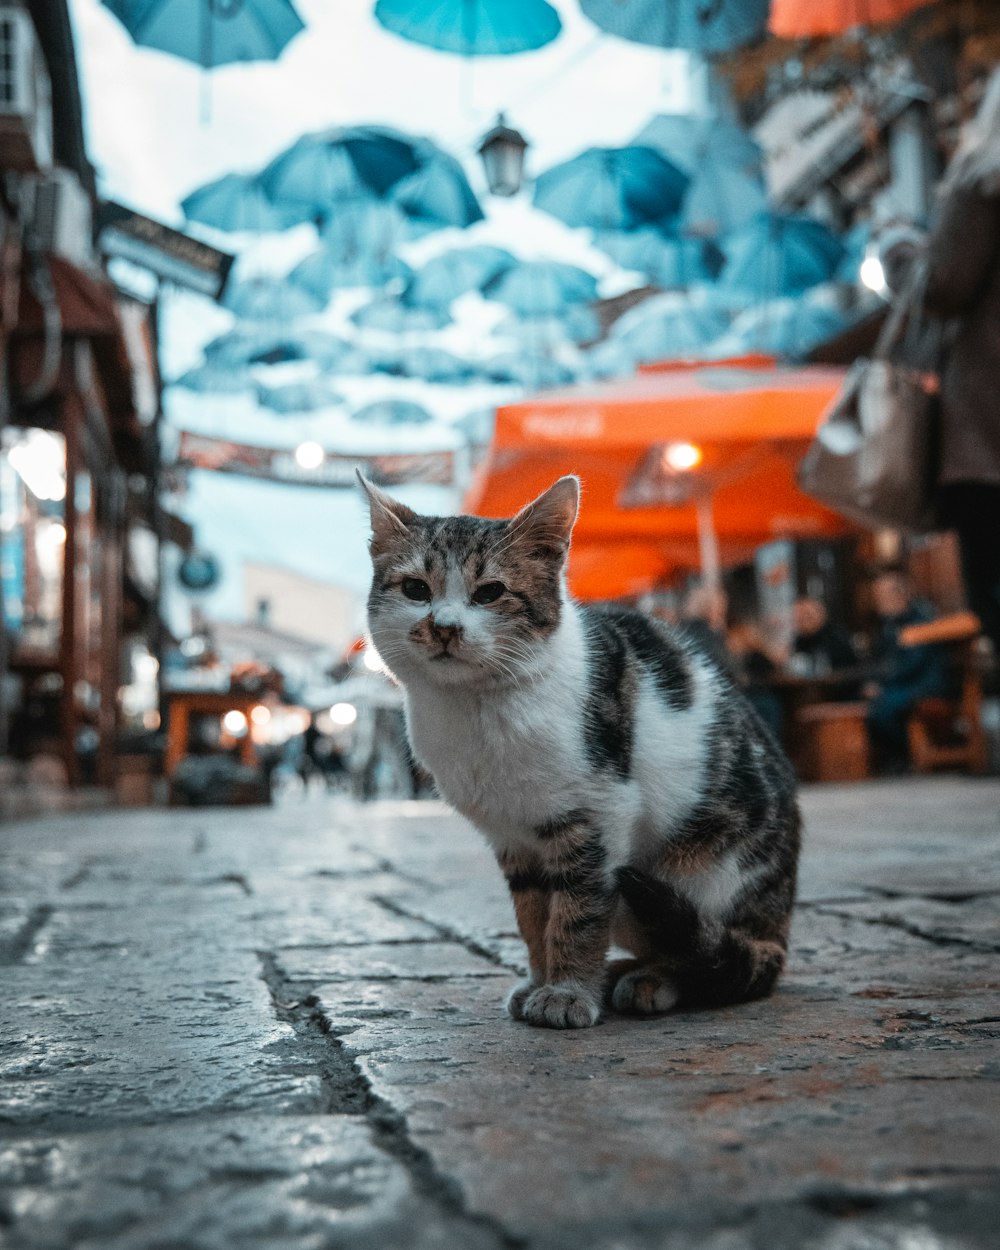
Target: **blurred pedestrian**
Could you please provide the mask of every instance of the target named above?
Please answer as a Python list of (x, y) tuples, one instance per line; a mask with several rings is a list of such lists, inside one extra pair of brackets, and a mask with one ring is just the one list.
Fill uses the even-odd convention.
[(765, 642), (763, 632), (757, 620), (734, 620), (726, 634), (726, 647), (729, 667), (748, 700), (779, 743), (784, 743), (785, 717), (783, 704), (771, 684), (780, 671), (782, 657), (771, 651)]
[(687, 590), (682, 606), (680, 624), (684, 631), (701, 645), (703, 649), (724, 667), (730, 667), (726, 647), (726, 629), (728, 610), (728, 597), (724, 587), (698, 581), (692, 584)]
[(903, 646), (899, 635), (906, 626), (931, 620), (935, 614), (929, 605), (914, 596), (912, 584), (905, 569), (890, 567), (879, 572), (872, 583), (872, 597), (879, 624), (871, 655), (875, 676), (864, 692), (869, 701), (866, 720), (876, 771), (887, 773), (906, 772), (909, 766), (907, 721), (916, 704), (925, 698), (950, 696), (953, 692), (954, 681), (945, 647), (936, 644)]
[(945, 178), (938, 219), (926, 247), (929, 271), (925, 303), (929, 311), (954, 321), (953, 335), (941, 379), (942, 424), (940, 462), (941, 505), (944, 520), (957, 531), (968, 601), (1000, 659), (1000, 378), (1000, 70), (993, 71), (977, 114), (955, 153)]
[(839, 673), (845, 673), (844, 681), (828, 688), (827, 697), (837, 699), (851, 699), (857, 697), (858, 685), (857, 678), (846, 675), (848, 671), (857, 668), (859, 660), (852, 638), (846, 629), (830, 621), (826, 606), (819, 598), (803, 597), (796, 600), (793, 606), (793, 637), (789, 666), (797, 675), (824, 677)]

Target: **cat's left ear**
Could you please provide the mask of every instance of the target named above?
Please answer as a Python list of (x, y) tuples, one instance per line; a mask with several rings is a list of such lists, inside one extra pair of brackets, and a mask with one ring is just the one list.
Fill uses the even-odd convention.
[(373, 557), (381, 554), (389, 547), (407, 535), (409, 525), (418, 518), (418, 514), (402, 503), (383, 492), (357, 471), (358, 480), (368, 498), (370, 509), (372, 532), (370, 551)]
[(509, 523), (511, 533), (515, 541), (529, 543), (535, 548), (549, 551), (560, 558), (564, 558), (569, 549), (572, 531), (578, 514), (580, 497), (580, 480), (575, 476), (569, 475), (561, 478), (533, 501), (520, 510)]

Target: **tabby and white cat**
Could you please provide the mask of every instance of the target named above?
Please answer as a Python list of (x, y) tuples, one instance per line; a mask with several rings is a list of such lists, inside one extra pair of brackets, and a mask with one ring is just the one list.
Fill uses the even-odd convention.
[[(432, 774), (442, 795), (484, 833), (505, 875), (529, 955), (530, 977), (511, 992), (507, 1009), (515, 1019), (556, 1029), (596, 1024), (606, 997), (616, 1011), (651, 1015), (680, 1005), (719, 1005), (769, 994), (784, 964), (796, 875), (800, 822), (791, 767), (748, 703), (714, 661), (690, 639), (637, 612), (581, 606), (565, 592), (564, 568), (579, 504), (579, 480), (565, 476), (510, 520), (422, 516), (362, 480), (371, 507), (373, 579), (368, 605), (370, 633), (377, 651), (404, 688), (407, 725), (415, 758)], [(605, 962), (611, 942), (632, 953), (633, 959)]]

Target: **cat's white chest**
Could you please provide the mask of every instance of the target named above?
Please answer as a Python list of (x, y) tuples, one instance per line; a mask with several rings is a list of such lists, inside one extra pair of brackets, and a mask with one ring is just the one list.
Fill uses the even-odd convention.
[(578, 782), (580, 754), (577, 723), (565, 693), (546, 684), (541, 689), (508, 691), (479, 698), (457, 697), (452, 693), (407, 692), (407, 717), (412, 744), (417, 757), (431, 771), (444, 797), (492, 838), (505, 839), (525, 835), (556, 812), (573, 805), (574, 782)]

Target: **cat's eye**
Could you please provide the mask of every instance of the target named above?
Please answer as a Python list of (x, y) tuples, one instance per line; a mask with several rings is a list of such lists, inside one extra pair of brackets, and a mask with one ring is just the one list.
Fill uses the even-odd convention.
[(496, 581), (491, 581), (478, 586), (472, 595), (472, 603), (479, 605), (487, 605), (495, 602), (507, 591), (503, 583)]
[(404, 577), (401, 582), (401, 588), (405, 597), (416, 602), (429, 602), (431, 598), (431, 590), (427, 582), (421, 579), (413, 577)]

